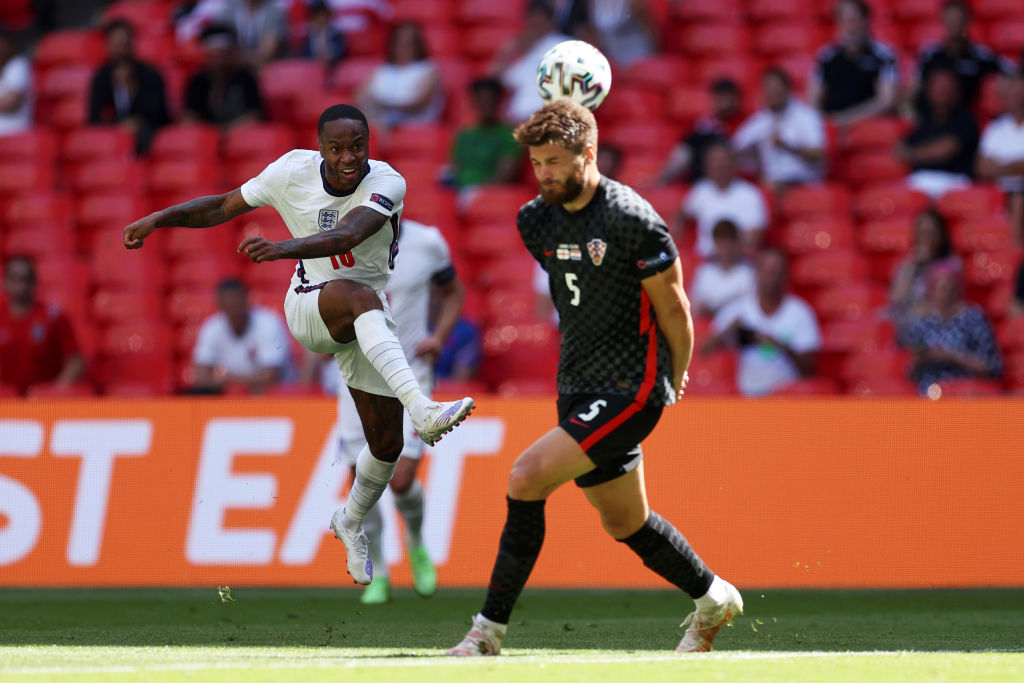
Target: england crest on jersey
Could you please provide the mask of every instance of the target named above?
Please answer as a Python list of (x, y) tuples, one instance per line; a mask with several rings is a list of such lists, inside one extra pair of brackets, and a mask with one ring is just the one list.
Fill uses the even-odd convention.
[(318, 220), (318, 227), (321, 232), (334, 229), (337, 225), (339, 217), (339, 213), (338, 210), (330, 209), (320, 209)]
[(607, 243), (600, 239), (595, 238), (586, 243), (587, 249), (592, 261), (595, 266), (599, 266), (602, 264), (607, 248)]

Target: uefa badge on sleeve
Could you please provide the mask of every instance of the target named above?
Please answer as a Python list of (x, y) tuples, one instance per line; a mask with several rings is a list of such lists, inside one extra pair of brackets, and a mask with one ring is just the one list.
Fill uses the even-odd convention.
[(595, 238), (586, 243), (587, 249), (592, 261), (595, 266), (599, 266), (602, 264), (607, 248), (607, 244), (603, 240)]

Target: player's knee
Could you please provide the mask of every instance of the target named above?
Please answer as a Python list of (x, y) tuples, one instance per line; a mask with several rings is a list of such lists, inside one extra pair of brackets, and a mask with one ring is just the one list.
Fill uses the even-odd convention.
[(542, 473), (539, 467), (531, 461), (517, 461), (513, 466), (509, 476), (508, 493), (511, 498), (519, 500), (535, 500), (546, 497)]
[(390, 483), (391, 488), (393, 492), (398, 495), (403, 495), (409, 491), (415, 479), (415, 471), (411, 472), (403, 471), (401, 466), (395, 473)]
[(644, 523), (642, 516), (629, 511), (622, 511), (602, 512), (601, 517), (602, 525), (608, 534), (616, 539), (621, 539), (626, 538), (632, 535), (642, 527)]
[(401, 434), (384, 433), (376, 436), (369, 445), (370, 451), (375, 458), (388, 462), (396, 462), (400, 456), (403, 449), (404, 443), (403, 438)]

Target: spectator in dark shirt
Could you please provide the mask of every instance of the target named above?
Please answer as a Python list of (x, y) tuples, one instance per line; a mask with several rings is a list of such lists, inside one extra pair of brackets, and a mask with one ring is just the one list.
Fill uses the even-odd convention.
[(84, 363), (69, 321), (59, 309), (36, 299), (36, 276), (33, 262), (28, 257), (14, 256), (7, 261), (3, 279), (5, 300), (0, 300), (0, 383), (11, 385), (22, 395), (34, 384), (49, 382), (72, 384), (82, 376)]
[(962, 267), (959, 257), (954, 253), (947, 223), (944, 217), (935, 208), (928, 208), (914, 219), (913, 240), (909, 255), (896, 266), (890, 291), (890, 313), (897, 326), (903, 326), (912, 312), (925, 301), (927, 293), (927, 275), (932, 266), (940, 262), (947, 261)]
[(954, 71), (936, 69), (931, 72), (925, 85), (925, 95), (928, 105), (926, 114), (920, 117), (914, 129), (896, 148), (896, 155), (911, 165), (913, 171), (908, 178), (908, 185), (936, 199), (951, 190), (969, 186), (979, 139), (979, 129), (973, 114), (960, 103), (959, 82)]
[(146, 154), (157, 129), (169, 122), (164, 80), (160, 73), (150, 65), (137, 59), (134, 53), (134, 30), (131, 24), (123, 19), (113, 19), (104, 29), (109, 59), (94, 73), (90, 89), (88, 118), (91, 125), (118, 124), (133, 132), (137, 138), (137, 154)]
[(695, 124), (693, 128), (672, 150), (668, 160), (657, 180), (660, 183), (667, 183), (677, 180), (687, 180), (692, 183), (704, 178), (704, 167), (703, 162), (706, 150), (711, 144), (729, 140), (742, 121), (741, 108), (741, 95), (738, 85), (730, 78), (721, 78), (713, 82), (710, 89), (712, 109), (710, 115), (700, 118)]
[(1013, 68), (1012, 62), (996, 54), (986, 46), (970, 41), (967, 34), (971, 18), (969, 6), (962, 0), (945, 0), (941, 10), (941, 21), (945, 34), (941, 41), (925, 47), (919, 54), (915, 87), (914, 108), (919, 114), (924, 112), (927, 106), (922, 86), (932, 72), (937, 69), (953, 70), (959, 79), (961, 95), (965, 105), (973, 107), (977, 102), (983, 79), (988, 75), (1011, 72)]
[(808, 86), (808, 100), (838, 124), (846, 125), (865, 118), (890, 111), (896, 102), (898, 77), (895, 53), (891, 47), (872, 38), (869, 31), (871, 9), (861, 0), (840, 0), (835, 9), (835, 18), (838, 31), (838, 41), (821, 48)]
[(185, 120), (196, 120), (227, 127), (243, 122), (262, 119), (263, 115), (259, 86), (256, 77), (240, 63), (235, 34), (231, 28), (221, 25), (214, 25), (205, 29), (200, 36), (205, 56), (205, 67), (192, 76), (186, 84), (184, 114)]
[(310, 5), (309, 12), (308, 32), (299, 52), (299, 56), (318, 60), (327, 64), (333, 64), (341, 60), (344, 54), (346, 47), (344, 36), (332, 23), (331, 9), (321, 0), (317, 0)]

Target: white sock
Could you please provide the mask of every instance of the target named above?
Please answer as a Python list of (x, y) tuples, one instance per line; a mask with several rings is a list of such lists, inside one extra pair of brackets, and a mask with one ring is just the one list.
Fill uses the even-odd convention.
[(414, 374), (409, 366), (400, 342), (388, 326), (383, 310), (372, 310), (358, 316), (353, 323), (358, 343), (364, 354), (406, 408), (410, 410), (419, 403), (425, 400)]
[(502, 637), (505, 635), (507, 628), (507, 624), (502, 624), (491, 620), (478, 613), (475, 618), (476, 621), (485, 625), (496, 632)]
[(728, 598), (728, 593), (725, 581), (715, 575), (709, 588), (706, 594), (694, 600), (699, 610), (713, 609), (725, 603)]
[(352, 485), (350, 494), (345, 506), (345, 524), (351, 528), (358, 528), (362, 523), (368, 512), (377, 502), (390, 481), (398, 462), (387, 462), (377, 459), (371, 454), (368, 446), (364, 446), (357, 459), (355, 478)]
[(382, 543), (383, 517), (379, 505), (374, 505), (366, 514), (363, 521), (363, 529), (369, 540), (369, 552), (374, 571), (374, 578), (380, 577), (389, 578), (389, 569), (383, 558)]
[(424, 512), (424, 502), (423, 489), (418, 479), (414, 479), (410, 489), (402, 494), (395, 494), (395, 504), (405, 523), (407, 543), (412, 549), (422, 545), (422, 528)]

